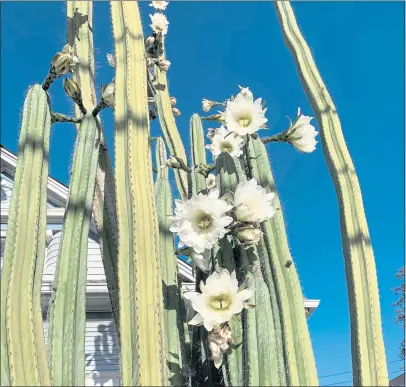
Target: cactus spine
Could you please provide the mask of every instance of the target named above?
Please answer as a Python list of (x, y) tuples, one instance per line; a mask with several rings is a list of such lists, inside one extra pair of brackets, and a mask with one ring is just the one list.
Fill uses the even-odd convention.
[(336, 191), (339, 205), (343, 250), (345, 262), (350, 313), (353, 371), (354, 385), (368, 386), (372, 385), (383, 386), (388, 386), (388, 375), (381, 323), (379, 296), (375, 263), (362, 198), (359, 182), (348, 150), (345, 142), (336, 108), (319, 73), (309, 48), (298, 27), (292, 7), (288, 1), (277, 1), (275, 5), (282, 29), (285, 42), (295, 60), (301, 82), (317, 117), (321, 129), (322, 147)]
[(49, 348), (51, 364), (51, 375), (53, 384), (69, 386), (84, 385), (85, 374), (85, 352), (86, 284), (88, 240), (91, 218), (100, 140), (100, 131), (95, 118), (89, 113), (83, 117), (80, 127), (75, 148), (68, 200), (65, 212), (61, 243), (57, 263), (53, 293), (50, 303), (49, 316)]
[(115, 139), (117, 207), (119, 239), (119, 250), (118, 269), (120, 292), (120, 330), (121, 340), (122, 384), (126, 386), (134, 386), (163, 385), (165, 380), (165, 341), (163, 326), (162, 278), (159, 261), (159, 235), (154, 197), (149, 137), (149, 120), (145, 50), (140, 15), (137, 2), (111, 1), (111, 7), (116, 61), (115, 120)]
[[(99, 163), (97, 168), (95, 196), (93, 204), (94, 219), (101, 243), (100, 243), (104, 268), (109, 291), (109, 295), (117, 328), (119, 324), (118, 284), (117, 271), (117, 229), (115, 209), (115, 196), (114, 181), (111, 163), (103, 133), (102, 124), (100, 134)], [(93, 24), (93, 1), (67, 1), (68, 39), (80, 63), (72, 73), (72, 77), (79, 87), (81, 91), (84, 106), (90, 111), (96, 107), (96, 96), (94, 84), (94, 69)], [(82, 113), (75, 103), (76, 118), (82, 117)]]
[(51, 118), (47, 94), (40, 85), (34, 85), (28, 92), (25, 100), (23, 118), (19, 143), (19, 154), (9, 215), (1, 287), (1, 384), (17, 386), (26, 385), (50, 385), (50, 380), (44, 340), (39, 292), (41, 285), (44, 259), (43, 255), (45, 243), (49, 142)]

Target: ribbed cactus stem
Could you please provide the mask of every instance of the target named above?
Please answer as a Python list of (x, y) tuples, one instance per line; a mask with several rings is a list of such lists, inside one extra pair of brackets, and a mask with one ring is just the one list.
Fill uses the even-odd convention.
[(311, 104), (319, 124), (323, 152), (336, 190), (340, 213), (341, 232), (347, 280), (347, 284), (350, 314), (353, 372), (354, 385), (361, 386), (388, 386), (388, 374), (381, 322), (379, 295), (375, 262), (366, 219), (360, 187), (356, 172), (350, 155), (345, 142), (336, 108), (320, 75), (310, 50), (297, 24), (294, 13), (289, 1), (279, 1), (275, 3), (278, 17), (280, 21), (285, 42), (295, 60), (300, 80)]
[[(172, 109), (172, 105), (170, 100), (169, 89), (166, 72), (159, 69), (159, 67), (155, 65), (154, 67), (156, 76), (156, 81), (160, 86), (156, 91), (155, 97), (160, 125), (171, 155), (180, 157), (187, 165), (187, 158), (185, 148), (178, 129)], [(188, 185), (188, 173), (183, 170), (177, 169), (174, 170), (176, 183), (181, 197), (183, 199), (187, 199), (189, 190)]]
[(191, 159), (194, 167), (192, 172), (193, 176), (191, 183), (191, 193), (198, 194), (201, 190), (206, 188), (206, 180), (204, 176), (200, 172), (199, 174), (196, 167), (200, 164), (206, 164), (206, 153), (205, 148), (204, 133), (202, 123), (200, 118), (198, 114), (193, 114), (190, 120), (190, 130), (192, 153), (192, 157)]
[(164, 321), (161, 266), (159, 256), (159, 229), (157, 220), (152, 173), (147, 86), (147, 69), (143, 34), (138, 2), (118, 1), (110, 1), (115, 47), (116, 66), (115, 91), (115, 172), (119, 240), (118, 273), (120, 292), (120, 321), (122, 385), (127, 386), (161, 386), (165, 384), (166, 375)]
[[(103, 263), (108, 287), (110, 300), (118, 334), (119, 308), (117, 265), (117, 226), (116, 219), (114, 178), (110, 159), (106, 145), (101, 124), (100, 125), (101, 131), (100, 135), (99, 162), (97, 169), (95, 195), (93, 203), (93, 213), (97, 231), (99, 236)], [(93, 1), (75, 1), (66, 1), (68, 25), (68, 40), (80, 62), (72, 72), (72, 76), (81, 91), (82, 101), (89, 112), (93, 110), (97, 104), (94, 79), (93, 11)], [(76, 118), (80, 118), (82, 114), (79, 108), (75, 103)]]
[(47, 94), (40, 85), (34, 85), (28, 92), (24, 105), (23, 119), (19, 142), (19, 151), (13, 191), (9, 211), (9, 218), (7, 228), (3, 270), (1, 280), (1, 385), (21, 386), (50, 385), (50, 379), (43, 332), (41, 306), (38, 290), (41, 285), (44, 256), (46, 224), (44, 220), (46, 216), (49, 146), (51, 118)]
[(281, 326), (281, 336), (277, 331), (276, 340), (283, 345), (277, 349), (283, 354), (287, 385), (315, 386), (318, 384), (317, 373), (305, 314), (303, 297), (298, 276), (289, 249), (283, 215), (279, 198), (265, 146), (260, 139), (248, 138), (246, 149), (246, 153), (250, 177), (255, 178), (259, 185), (275, 193), (273, 204), (277, 209), (276, 214), (268, 221), (263, 224), (264, 240), (258, 248), (265, 247), (264, 252), (259, 255), (264, 278), (274, 301), (276, 296), (277, 305), (272, 304), (276, 326)]
[(185, 335), (184, 328), (183, 301), (181, 297), (181, 288), (178, 276), (177, 256), (175, 256), (173, 234), (169, 229), (172, 223), (173, 206), (171, 189), (168, 174), (168, 169), (165, 165), (167, 156), (164, 142), (162, 138), (158, 138), (156, 145), (156, 164), (158, 169), (158, 173), (155, 186), (159, 227), (160, 245), (160, 256), (163, 273), (163, 279), (165, 330), (167, 340), (166, 363), (166, 386), (179, 386), (183, 384), (183, 354)]
[(88, 240), (91, 219), (100, 141), (100, 130), (94, 117), (89, 112), (83, 119), (80, 126), (76, 142), (67, 204), (65, 212), (60, 249), (58, 255), (53, 292), (50, 303), (49, 316), (49, 348), (51, 364), (51, 374), (53, 385), (71, 386), (84, 385), (85, 373), (85, 352), (86, 287)]

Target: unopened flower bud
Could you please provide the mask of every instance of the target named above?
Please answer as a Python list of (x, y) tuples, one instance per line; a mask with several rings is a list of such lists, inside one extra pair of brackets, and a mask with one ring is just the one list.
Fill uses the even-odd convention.
[(202, 102), (202, 107), (204, 112), (206, 112), (210, 111), (213, 107), (217, 105), (217, 103), (216, 102), (205, 99), (203, 99)]
[(106, 57), (109, 65), (114, 68), (116, 67), (116, 58), (111, 54), (107, 54)]
[(152, 45), (153, 43), (154, 45), (155, 39), (153, 36), (150, 36), (145, 40), (145, 44), (147, 47)]
[(171, 64), (171, 62), (167, 60), (163, 59), (161, 59), (156, 62), (156, 63), (161, 71), (167, 72)]
[(172, 108), (173, 115), (176, 116), (180, 116), (181, 114), (180, 110), (176, 108)]
[(213, 139), (214, 136), (216, 132), (216, 129), (212, 128), (209, 128), (208, 131), (207, 138), (211, 139), (209, 140)]
[(63, 86), (66, 94), (70, 97), (74, 99), (78, 99), (80, 96), (81, 95), (80, 90), (76, 82), (69, 78), (65, 78), (63, 81)]
[(216, 176), (213, 174), (209, 174), (207, 178), (206, 179), (206, 184), (208, 190), (212, 189), (216, 187)]
[(236, 234), (237, 238), (241, 241), (240, 242), (248, 246), (254, 244), (259, 243), (262, 236), (262, 231), (255, 227), (251, 225), (247, 225), (249, 226), (244, 226), (237, 229)]
[(74, 54), (72, 47), (68, 44), (63, 47), (62, 51), (57, 53), (54, 57), (51, 62), (51, 66), (56, 76), (62, 76), (70, 71), (79, 63), (78, 59)]
[(104, 89), (102, 86), (102, 99), (104, 103), (108, 106), (113, 107), (114, 105), (115, 86), (115, 82), (113, 80), (112, 82), (105, 86)]
[(177, 169), (181, 168), (181, 164), (177, 158), (173, 156), (169, 156), (171, 157), (166, 161), (166, 166), (168, 167)]
[(177, 102), (177, 99), (176, 98), (172, 96), (171, 98), (170, 96), (170, 102), (172, 106), (175, 106)]

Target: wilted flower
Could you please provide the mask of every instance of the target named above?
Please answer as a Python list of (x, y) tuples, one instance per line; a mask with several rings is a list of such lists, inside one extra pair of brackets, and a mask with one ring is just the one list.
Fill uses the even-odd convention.
[(204, 272), (206, 272), (210, 271), (212, 266), (211, 255), (211, 250), (204, 250), (203, 253), (198, 253), (192, 249), (191, 250), (191, 258), (192, 260), (196, 265), (198, 267)]
[(78, 58), (74, 54), (72, 47), (68, 43), (63, 47), (62, 51), (57, 53), (52, 60), (51, 65), (57, 77), (58, 76), (63, 76), (74, 68), (79, 62)]
[(250, 92), (248, 88), (243, 88), (239, 94), (237, 95), (235, 99), (227, 101), (226, 108), (224, 113), (225, 123), (228, 129), (242, 136), (248, 134), (252, 134), (264, 127), (267, 120), (265, 117), (265, 113), (267, 109), (262, 109), (261, 103), (263, 99), (259, 98), (254, 101), (252, 93)]
[(167, 72), (171, 64), (171, 62), (165, 59), (161, 59), (156, 62), (156, 63), (161, 71)]
[(151, 1), (151, 5), (150, 3), (149, 6), (154, 7), (156, 9), (160, 10), (164, 10), (168, 7), (166, 6), (170, 3), (167, 1)]
[(197, 195), (193, 195), (191, 199), (185, 201), (175, 200), (176, 204), (174, 222), (169, 231), (178, 233), (180, 240), (179, 247), (188, 246), (192, 248), (198, 253), (202, 253), (207, 249), (211, 249), (219, 239), (223, 237), (229, 230), (225, 228), (234, 220), (225, 214), (233, 207), (219, 198), (219, 189), (213, 189), (206, 196), (201, 193)]
[(198, 325), (203, 324), (205, 328), (209, 331), (221, 324), (230, 320), (235, 314), (239, 314), (244, 308), (250, 306), (246, 302), (253, 294), (252, 289), (239, 289), (235, 272), (230, 274), (228, 270), (222, 269), (220, 273), (215, 272), (208, 277), (205, 284), (201, 280), (200, 285), (200, 289), (202, 293), (192, 292), (185, 294), (185, 298), (189, 299), (194, 310), (198, 312), (195, 316), (189, 323), (191, 325)]
[(218, 104), (216, 102), (208, 100), (209, 99), (203, 99), (202, 102), (202, 108), (204, 112), (208, 112), (209, 111)]
[(216, 129), (212, 138), (212, 144), (206, 146), (212, 153), (214, 158), (218, 157), (222, 153), (230, 153), (231, 156), (238, 157), (242, 154), (242, 150), (244, 143), (243, 137), (238, 136), (235, 132), (231, 132), (223, 126), (219, 127), (221, 128)]
[(234, 197), (235, 212), (237, 219), (242, 222), (262, 222), (271, 218), (275, 214), (276, 210), (272, 203), (275, 193), (267, 193), (265, 189), (258, 185), (256, 179), (252, 178), (251, 180), (246, 180), (242, 181), (237, 185)]
[(177, 99), (175, 97), (171, 96), (170, 98), (170, 102), (172, 106), (175, 106), (177, 102)]
[(208, 190), (212, 189), (216, 187), (216, 176), (213, 174), (209, 174), (207, 178), (206, 179), (206, 184)]
[(106, 57), (109, 65), (114, 68), (116, 67), (116, 58), (111, 54), (107, 54)]
[(104, 103), (108, 106), (112, 107), (114, 106), (115, 86), (115, 81), (112, 81), (103, 88), (102, 89), (102, 99)]
[(252, 225), (246, 225), (248, 226), (239, 227), (236, 231), (236, 235), (240, 242), (248, 246), (250, 245), (259, 243), (261, 239), (262, 235), (262, 231)]
[(224, 324), (222, 328), (213, 329), (208, 335), (208, 339), (209, 345), (212, 355), (215, 366), (218, 370), (221, 367), (223, 358), (223, 354), (228, 350), (229, 346), (235, 344), (233, 339), (231, 330), (228, 324)]
[(75, 99), (79, 98), (81, 94), (80, 91), (80, 90), (76, 82), (69, 78), (65, 78), (63, 81), (63, 87), (67, 95), (72, 98)]
[(173, 115), (176, 116), (180, 116), (181, 114), (180, 110), (176, 108), (172, 108)]
[(152, 22), (151, 27), (155, 33), (161, 33), (162, 35), (166, 35), (168, 30), (168, 25), (169, 23), (165, 15), (161, 13), (155, 13), (154, 15), (150, 15), (151, 20)]
[(309, 153), (315, 150), (317, 142), (315, 139), (318, 133), (313, 125), (310, 124), (310, 122), (313, 118), (313, 117), (301, 115), (300, 108), (298, 110), (298, 117), (288, 130), (287, 135), (288, 141), (299, 151)]

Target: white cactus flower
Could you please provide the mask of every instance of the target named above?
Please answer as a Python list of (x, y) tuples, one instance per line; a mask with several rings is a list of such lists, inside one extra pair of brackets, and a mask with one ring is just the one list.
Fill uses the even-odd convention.
[(207, 139), (208, 137), (211, 141), (214, 136), (216, 131), (217, 130), (213, 128), (209, 128), (208, 130)]
[(188, 246), (192, 248), (198, 253), (202, 253), (207, 249), (211, 249), (216, 243), (221, 238), (230, 231), (226, 227), (234, 220), (225, 214), (233, 207), (223, 200), (219, 199), (219, 189), (213, 189), (206, 196), (201, 193), (197, 195), (193, 195), (191, 199), (184, 201), (176, 200), (176, 204), (174, 222), (169, 231), (178, 233), (180, 240), (179, 247)]
[(113, 81), (111, 82), (103, 88), (102, 93), (102, 98), (105, 103), (109, 106), (112, 107), (114, 106), (115, 92), (115, 81)]
[(171, 64), (171, 62), (165, 59), (161, 59), (156, 62), (156, 63), (161, 71), (167, 72)]
[(208, 190), (214, 189), (216, 186), (216, 176), (213, 174), (209, 174), (207, 178), (206, 179), (206, 185)]
[(233, 341), (232, 333), (230, 328), (226, 323), (222, 328), (214, 329), (210, 332), (209, 331), (208, 337), (209, 347), (211, 351), (214, 363), (216, 368), (218, 369), (222, 366), (223, 354), (228, 350), (229, 346), (234, 344), (234, 339)]
[(262, 222), (270, 219), (275, 214), (276, 210), (272, 202), (275, 196), (275, 193), (267, 193), (265, 189), (258, 185), (256, 179), (254, 179), (241, 181), (237, 186), (234, 196), (235, 213), (238, 220), (242, 222)]
[(212, 143), (206, 146), (212, 153), (214, 158), (216, 158), (222, 153), (230, 153), (231, 156), (238, 157), (242, 154), (242, 149), (244, 145), (244, 140), (237, 133), (229, 131), (223, 126), (219, 127), (221, 128), (216, 129), (212, 138), (211, 139)]
[(152, 24), (150, 25), (154, 32), (158, 33), (162, 33), (162, 35), (166, 35), (168, 30), (168, 25), (169, 23), (165, 15), (161, 13), (155, 13), (154, 15), (150, 15), (151, 20)]
[(288, 141), (299, 151), (307, 153), (310, 153), (315, 150), (317, 142), (315, 139), (318, 133), (313, 125), (310, 124), (310, 121), (314, 118), (309, 116), (304, 116), (301, 112), (299, 107), (298, 109), (298, 117), (296, 120), (287, 131)]
[(247, 246), (248, 246), (259, 243), (263, 234), (261, 230), (257, 228), (252, 225), (248, 225), (238, 228), (236, 231), (236, 235), (240, 242)]
[(247, 88), (242, 88), (240, 92), (235, 99), (227, 101), (226, 108), (224, 114), (225, 124), (229, 130), (235, 132), (240, 135), (243, 136), (247, 134), (252, 134), (265, 127), (265, 123), (268, 121), (265, 117), (266, 109), (262, 109), (262, 100), (260, 97), (254, 101), (252, 92)]
[(228, 322), (235, 314), (239, 314), (245, 308), (251, 307), (246, 302), (253, 294), (253, 290), (249, 289), (239, 290), (238, 282), (234, 271), (231, 275), (228, 270), (222, 269), (220, 273), (215, 272), (208, 277), (205, 284), (201, 280), (200, 285), (201, 293), (195, 292), (191, 292), (185, 295), (190, 301), (192, 307), (197, 313), (193, 319), (188, 323), (191, 325), (199, 325), (203, 324), (205, 328), (209, 331), (223, 323)]
[(168, 7), (166, 6), (170, 3), (167, 1), (150, 1), (152, 2), (148, 5), (152, 7), (153, 7), (158, 10), (164, 10)]
[(191, 250), (191, 258), (192, 260), (196, 265), (198, 267), (204, 272), (206, 272), (210, 271), (212, 267), (211, 254), (211, 250), (204, 250), (203, 253), (198, 253), (192, 249)]

